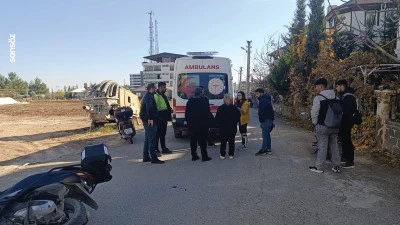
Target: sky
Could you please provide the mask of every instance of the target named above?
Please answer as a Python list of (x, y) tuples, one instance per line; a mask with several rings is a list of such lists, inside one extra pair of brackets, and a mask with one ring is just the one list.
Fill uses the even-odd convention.
[[(235, 70), (242, 66), (246, 69), (245, 52), (241, 47), (245, 47), (247, 39), (252, 41), (252, 59), (256, 50), (260, 51), (263, 46), (265, 38), (271, 35), (278, 36), (288, 30), (284, 27), (291, 24), (296, 7), (296, 0), (148, 0), (144, 1), (132, 0), (71, 0), (67, 1), (55, 0), (0, 0), (0, 8), (2, 16), (0, 23), (0, 74), (6, 75), (10, 72), (15, 72), (23, 79), (29, 81), (39, 76), (52, 90), (63, 89), (64, 85), (78, 85), (81, 89), (84, 83), (98, 83), (104, 80), (114, 80), (121, 84), (129, 84), (129, 74), (141, 72), (143, 57), (149, 56), (149, 11), (153, 11), (158, 22), (159, 51), (181, 54), (185, 54), (190, 51), (218, 51), (218, 56), (231, 58)], [(15, 62), (10, 62), (10, 54), (9, 37), (15, 33)], [(341, 0), (331, 0), (331, 4), (340, 4)], [(237, 81), (237, 72), (233, 70), (234, 78)]]

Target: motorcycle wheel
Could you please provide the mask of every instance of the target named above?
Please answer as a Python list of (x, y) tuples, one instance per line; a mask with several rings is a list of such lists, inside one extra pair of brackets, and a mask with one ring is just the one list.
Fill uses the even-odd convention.
[(84, 205), (79, 201), (74, 199), (68, 198), (66, 198), (64, 202), (64, 211), (68, 220), (65, 222), (61, 224), (64, 225), (83, 225), (88, 223), (88, 218), (86, 209)]

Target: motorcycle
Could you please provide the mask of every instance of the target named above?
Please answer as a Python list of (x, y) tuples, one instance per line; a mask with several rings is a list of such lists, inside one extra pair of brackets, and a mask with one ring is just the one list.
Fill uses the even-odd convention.
[(47, 172), (32, 175), (22, 180), (8, 189), (0, 193), (0, 225), (46, 225), (50, 224), (69, 225), (78, 225), (87, 224), (89, 218), (85, 205), (97, 210), (98, 206), (96, 202), (90, 195), (99, 183), (109, 182), (112, 178), (111, 171), (111, 157), (108, 152), (108, 147), (103, 144), (98, 145), (86, 146), (82, 152), (81, 164), (59, 167), (54, 168)]
[(116, 119), (118, 131), (121, 137), (121, 139), (128, 140), (129, 140), (132, 145), (133, 143), (133, 138), (136, 134), (136, 131), (132, 121), (133, 111), (130, 107), (120, 107), (114, 110), (114, 116)]

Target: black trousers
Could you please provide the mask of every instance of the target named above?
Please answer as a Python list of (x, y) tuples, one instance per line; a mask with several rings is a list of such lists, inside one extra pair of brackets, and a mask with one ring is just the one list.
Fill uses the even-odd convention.
[(208, 157), (207, 148), (207, 140), (208, 132), (207, 130), (205, 131), (197, 131), (191, 132), (190, 140), (191, 152), (192, 157), (196, 157), (197, 155), (197, 145), (199, 145), (200, 146), (202, 158), (204, 159)]
[(346, 159), (346, 160), (350, 162), (354, 162), (354, 146), (352, 142), (351, 132), (353, 125), (345, 125), (343, 124), (340, 128), (339, 135), (339, 139), (342, 143), (342, 157)]
[(157, 124), (156, 122), (157, 127), (156, 144), (156, 149), (159, 150), (158, 145), (159, 147), (159, 141), (161, 145), (161, 149), (164, 150), (166, 149), (165, 136), (166, 136), (168, 121), (164, 120), (157, 120)]
[(221, 134), (221, 138), (220, 153), (221, 156), (225, 156), (226, 155), (226, 151), (227, 141), (229, 144), (229, 153), (228, 151), (229, 156), (234, 156), (235, 146), (235, 135), (231, 135)]

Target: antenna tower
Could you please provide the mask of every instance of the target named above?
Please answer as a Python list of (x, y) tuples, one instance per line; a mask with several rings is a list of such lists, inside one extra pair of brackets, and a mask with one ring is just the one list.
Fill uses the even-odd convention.
[(159, 21), (155, 20), (155, 54), (158, 54), (159, 52), (159, 48), (158, 33), (158, 22)]
[(149, 54), (152, 55), (153, 55), (154, 51), (154, 42), (153, 27), (154, 29), (153, 24), (153, 15), (154, 15), (153, 11), (151, 11), (148, 13), (150, 16), (150, 21), (149, 28), (150, 34), (148, 35), (150, 35), (149, 39), (150, 43)]

